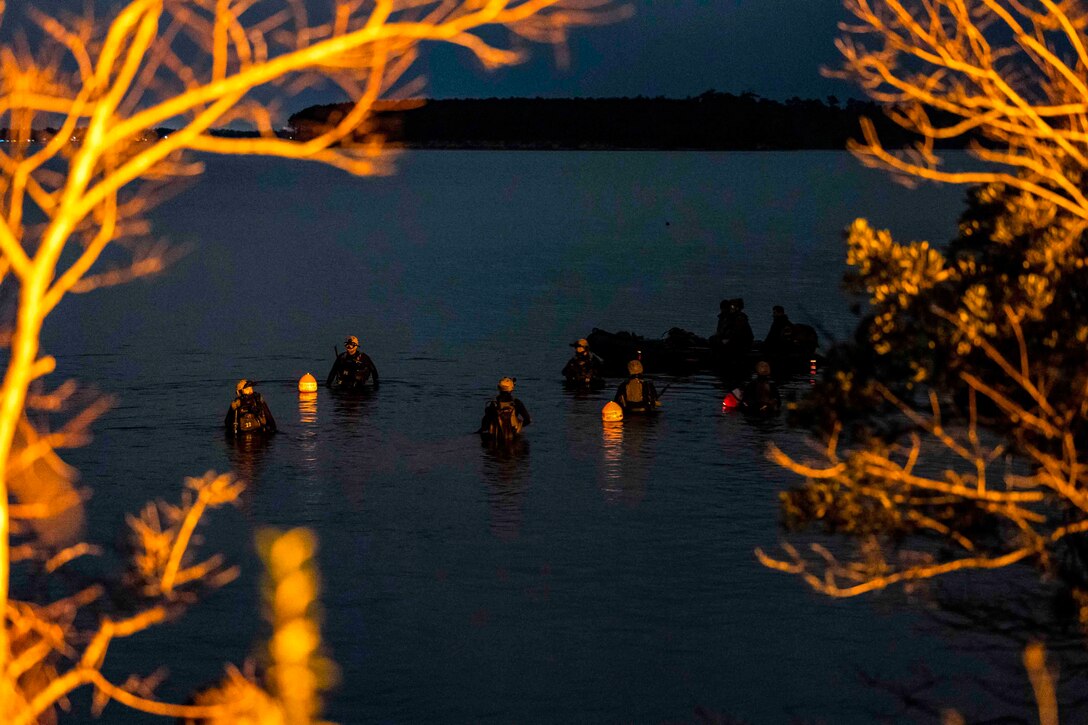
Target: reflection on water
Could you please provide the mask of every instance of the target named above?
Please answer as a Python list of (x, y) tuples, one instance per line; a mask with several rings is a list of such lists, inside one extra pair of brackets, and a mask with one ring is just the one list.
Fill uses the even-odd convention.
[(317, 407), (318, 395), (316, 392), (306, 393), (299, 393), (299, 421), (303, 428), (312, 431), (317, 421)]
[(523, 518), (523, 504), (529, 483), (529, 442), (523, 435), (507, 440), (480, 436), (483, 455), (483, 477), (486, 484), (490, 519), (490, 531), (502, 541), (511, 541), (519, 537)]
[(229, 458), (232, 469), (235, 473), (237, 478), (247, 485), (247, 497), (252, 497), (256, 492), (257, 485), (261, 478), (262, 464), (266, 452), (273, 436), (261, 434), (242, 434), (235, 436), (227, 435)]
[(298, 405), (301, 448), (300, 462), (309, 474), (315, 474), (318, 462), (317, 453), (318, 431), (318, 392), (300, 392), (298, 398)]
[(604, 490), (606, 495), (614, 491), (613, 487), (622, 476), (621, 468), (623, 456), (623, 421), (604, 421), (602, 425), (602, 445), (601, 449), (603, 460), (602, 472), (604, 479)]
[(377, 394), (370, 388), (365, 388), (360, 391), (349, 393), (336, 391), (329, 393), (332, 400), (332, 420), (338, 426), (356, 426), (364, 416), (367, 405)]
[(646, 493), (646, 478), (650, 462), (647, 453), (647, 431), (654, 421), (653, 416), (629, 417), (624, 421), (602, 421), (602, 463), (599, 475), (605, 499), (610, 504), (620, 503), (633, 507), (642, 501)]

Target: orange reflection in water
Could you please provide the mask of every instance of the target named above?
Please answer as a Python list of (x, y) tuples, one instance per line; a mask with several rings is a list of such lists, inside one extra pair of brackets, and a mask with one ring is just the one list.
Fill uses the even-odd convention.
[(603, 467), (606, 483), (606, 492), (610, 488), (607, 483), (617, 481), (622, 475), (623, 443), (623, 421), (604, 421), (602, 427), (602, 445)]
[(315, 470), (317, 459), (316, 449), (318, 439), (317, 428), (318, 396), (317, 392), (300, 392), (298, 406), (299, 416), (299, 423), (302, 429), (301, 440), (301, 446), (303, 454), (302, 462), (311, 473)]
[(644, 452), (648, 420), (635, 419), (624, 421), (602, 421), (601, 426), (601, 453), (602, 459), (598, 481), (607, 502), (611, 504), (621, 503), (637, 507), (645, 495), (647, 457)]
[(645, 439), (645, 421), (634, 421), (626, 424), (622, 421), (603, 421), (602, 426), (602, 443), (601, 447), (602, 461), (600, 486), (607, 502), (611, 504), (623, 503), (629, 506), (637, 506), (645, 494), (645, 458), (638, 453)]
[(318, 394), (315, 392), (305, 392), (299, 394), (299, 422), (305, 426), (310, 426), (316, 423), (317, 419), (317, 402)]

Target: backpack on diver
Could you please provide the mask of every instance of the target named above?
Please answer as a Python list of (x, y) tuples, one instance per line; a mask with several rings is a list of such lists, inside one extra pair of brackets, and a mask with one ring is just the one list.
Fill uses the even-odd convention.
[(261, 428), (261, 424), (259, 418), (250, 411), (245, 411), (238, 416), (238, 431), (244, 433), (255, 432)]
[(508, 438), (520, 433), (522, 426), (522, 421), (517, 415), (515, 406), (513, 401), (497, 401), (495, 410), (494, 435)]
[(236, 421), (236, 432), (241, 433), (252, 433), (261, 431), (265, 425), (264, 417), (260, 409), (260, 405), (259, 401), (253, 401), (246, 404), (244, 402), (237, 414)]

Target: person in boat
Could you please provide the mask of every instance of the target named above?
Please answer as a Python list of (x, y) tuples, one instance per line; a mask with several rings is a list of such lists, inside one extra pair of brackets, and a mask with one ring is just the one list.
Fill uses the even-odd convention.
[(243, 379), (236, 384), (236, 397), (231, 403), (225, 416), (224, 425), (226, 431), (229, 436), (236, 437), (257, 434), (265, 435), (275, 433), (277, 429), (275, 421), (268, 406), (261, 395), (254, 391), (254, 381)]
[(743, 298), (734, 298), (721, 301), (717, 327), (715, 333), (710, 339), (712, 347), (716, 347), (723, 356), (730, 360), (741, 360), (750, 352), (754, 337), (747, 315), (743, 312), (744, 305)]
[(496, 439), (511, 439), (520, 433), (522, 429), (531, 423), (531, 417), (525, 405), (513, 395), (515, 384), (515, 378), (505, 377), (498, 382), (498, 395), (487, 403), (478, 433)]
[(771, 368), (769, 363), (765, 361), (759, 361), (756, 366), (756, 377), (745, 386), (741, 400), (741, 407), (744, 412), (755, 415), (770, 415), (778, 412), (781, 407), (781, 397), (776, 384), (771, 378)]
[(325, 387), (352, 392), (361, 391), (368, 380), (372, 378), (374, 388), (379, 387), (379, 373), (371, 358), (359, 349), (359, 341), (357, 337), (352, 335), (344, 339), (345, 351), (338, 355), (328, 375)]
[(564, 377), (568, 385), (582, 387), (594, 387), (603, 383), (603, 363), (601, 359), (590, 351), (588, 341), (583, 337), (570, 345), (575, 348), (575, 354), (566, 364), (562, 371)]
[(762, 349), (769, 355), (781, 355), (791, 353), (793, 345), (793, 326), (782, 305), (774, 305), (772, 309), (772, 323), (763, 341)]
[(652, 382), (642, 378), (643, 368), (642, 362), (636, 359), (629, 362), (627, 366), (628, 378), (618, 387), (614, 400), (623, 410), (625, 416), (629, 413), (645, 413), (654, 411), (660, 405), (658, 393)]
[(712, 346), (717, 346), (720, 342), (723, 336), (728, 332), (731, 315), (730, 312), (730, 300), (722, 299), (719, 304), (719, 311), (715, 330), (713, 334), (709, 336), (708, 341)]

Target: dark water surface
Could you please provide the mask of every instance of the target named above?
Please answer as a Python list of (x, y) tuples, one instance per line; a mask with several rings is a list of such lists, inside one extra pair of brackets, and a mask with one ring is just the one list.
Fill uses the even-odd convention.
[[(871, 722), (898, 703), (862, 684), (858, 673), (901, 679), (923, 663), (943, 673), (974, 666), (931, 630), (917, 630), (915, 610), (894, 595), (837, 603), (811, 595), (798, 580), (760, 568), (751, 551), (777, 543), (776, 492), (791, 480), (763, 458), (768, 440), (798, 451), (802, 437), (779, 420), (760, 427), (720, 411), (724, 386), (710, 375), (669, 380), (664, 416), (604, 431), (598, 412), (615, 388), (581, 398), (562, 391), (559, 373), (575, 340), (596, 326), (659, 335), (675, 324), (708, 335), (721, 297), (744, 296), (757, 338), (767, 330), (772, 304), (784, 304), (792, 317), (844, 336), (853, 322), (838, 286), (845, 253), (840, 230), (860, 213), (904, 239), (943, 241), (952, 233), (963, 193), (955, 188), (906, 190), (841, 153), (561, 153), (415, 152), (404, 155), (393, 178), (354, 179), (324, 167), (263, 160), (212, 160), (204, 179), (154, 212), (159, 232), (192, 251), (162, 277), (69, 301), (46, 330), (46, 348), (59, 357), (59, 371), (117, 396), (118, 406), (97, 425), (94, 444), (67, 455), (95, 495), (89, 507), (102, 535), (122, 531), (122, 514), (155, 497), (177, 500), (184, 476), (231, 468), (252, 483), (241, 507), (209, 515), (204, 538), (243, 567), (243, 576), (174, 624), (111, 648), (108, 671), (116, 676), (168, 664), (172, 676), (162, 695), (179, 698), (247, 655), (261, 633), (254, 531), (261, 526), (310, 526), (320, 538), (325, 642), (341, 669), (341, 684), (328, 698), (327, 717), (344, 722), (570, 722), (645, 723), (694, 721), (697, 706), (753, 722)], [(381, 370), (382, 388), (363, 400), (339, 400), (322, 391), (315, 405), (298, 402), (294, 381), (308, 370), (322, 380), (344, 335), (356, 333)], [(517, 376), (517, 392), (534, 416), (519, 456), (495, 456), (472, 433), (499, 377)], [(267, 446), (241, 450), (227, 445), (219, 428), (240, 377), (257, 378), (282, 430)], [(106, 721), (143, 721), (111, 704)], [(807, 380), (787, 384), (786, 393), (804, 395)]]

